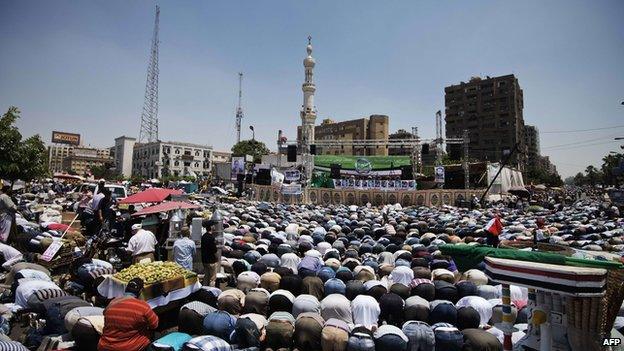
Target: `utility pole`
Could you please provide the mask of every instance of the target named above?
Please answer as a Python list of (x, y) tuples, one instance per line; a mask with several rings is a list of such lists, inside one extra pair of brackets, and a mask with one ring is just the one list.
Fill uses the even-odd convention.
[(463, 160), (463, 166), (465, 178), (465, 189), (469, 189), (470, 181), (470, 176), (468, 158), (469, 146), (469, 142), (468, 131), (466, 128), (463, 132), (463, 151), (464, 155)]
[(158, 66), (159, 54), (159, 22), (160, 8), (156, 5), (156, 11), (154, 27), (150, 53), (150, 58), (148, 66), (145, 93), (143, 110), (141, 116), (141, 121), (139, 137), (139, 142), (154, 142), (158, 140), (158, 84), (159, 70)]
[(239, 80), (238, 101), (238, 106), (236, 112), (236, 125), (237, 138), (236, 140), (238, 144), (240, 142), (241, 126), (243, 116), (242, 103), (242, 83), (243, 73), (239, 71)]

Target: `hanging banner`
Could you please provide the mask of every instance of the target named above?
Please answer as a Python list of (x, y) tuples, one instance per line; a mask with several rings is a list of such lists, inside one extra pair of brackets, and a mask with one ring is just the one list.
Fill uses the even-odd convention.
[(281, 189), (281, 193), (284, 195), (301, 195), (302, 191), (302, 187), (301, 184), (282, 184)]
[(290, 169), (284, 171), (285, 180), (290, 181), (298, 181), (301, 179), (301, 175), (299, 170), (295, 169)]
[(404, 190), (405, 191), (409, 191), (416, 190), (416, 180), (373, 180), (351, 179), (333, 179), (334, 189), (350, 189), (369, 190), (373, 189), (377, 190), (398, 191)]
[(445, 181), (445, 170), (443, 166), (436, 166), (435, 169), (435, 183), (444, 183)]
[(240, 174), (245, 174), (245, 157), (232, 157), (231, 172), (231, 180), (237, 180), (237, 176)]

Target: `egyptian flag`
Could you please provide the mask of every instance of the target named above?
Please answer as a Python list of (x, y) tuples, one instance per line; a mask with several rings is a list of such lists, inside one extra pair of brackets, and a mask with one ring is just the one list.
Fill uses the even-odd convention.
[(500, 218), (497, 215), (489, 221), (485, 227), (485, 231), (486, 230), (490, 233), (495, 236), (497, 236), (502, 232), (503, 228)]

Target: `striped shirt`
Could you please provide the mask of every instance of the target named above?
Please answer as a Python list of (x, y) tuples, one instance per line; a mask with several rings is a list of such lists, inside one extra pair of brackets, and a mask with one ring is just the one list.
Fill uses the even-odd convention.
[(119, 351), (142, 350), (150, 344), (151, 331), (155, 329), (158, 325), (158, 318), (147, 303), (141, 300), (131, 297), (122, 297), (112, 301), (104, 312), (105, 323), (103, 333), (98, 346), (98, 351)]

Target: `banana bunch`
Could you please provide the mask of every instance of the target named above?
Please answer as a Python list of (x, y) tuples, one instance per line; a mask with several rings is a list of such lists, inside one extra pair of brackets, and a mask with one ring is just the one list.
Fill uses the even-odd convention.
[(141, 278), (146, 285), (169, 280), (180, 276), (185, 277), (192, 273), (173, 262), (161, 262), (139, 263), (122, 270), (114, 275), (114, 277), (122, 281), (127, 282), (134, 278)]

